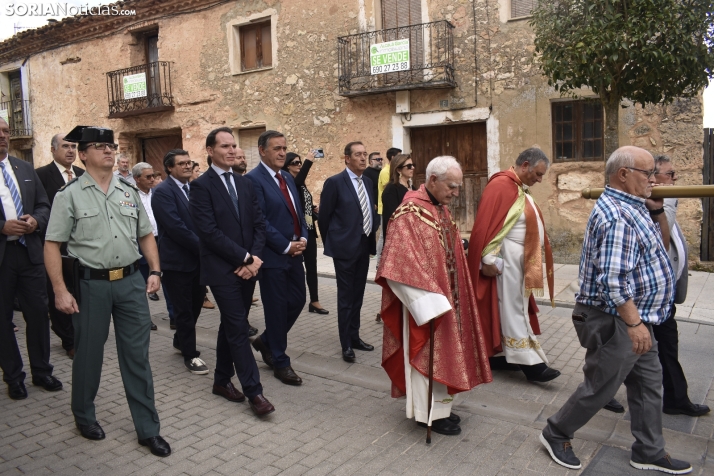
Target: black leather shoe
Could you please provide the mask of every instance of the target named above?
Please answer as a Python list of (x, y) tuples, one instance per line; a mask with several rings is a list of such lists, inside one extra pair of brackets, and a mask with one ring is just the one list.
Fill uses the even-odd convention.
[(580, 469), (582, 466), (580, 460), (575, 455), (572, 449), (572, 446), (570, 442), (560, 442), (548, 439), (542, 434), (542, 433), (539, 437), (540, 441), (548, 451), (553, 460), (560, 465), (570, 469)]
[(521, 368), (516, 364), (508, 363), (505, 356), (501, 356), (497, 357), (489, 357), (489, 363), (491, 370), (512, 371), (517, 371)]
[(249, 337), (253, 337), (257, 335), (259, 331), (257, 331), (259, 330), (248, 323), (248, 335)]
[(54, 377), (50, 375), (50, 376), (39, 377), (37, 378), (33, 377), (32, 380), (33, 385), (41, 387), (48, 391), (60, 391), (63, 387), (62, 383)]
[(350, 346), (354, 349), (365, 351), (373, 351), (375, 347), (371, 345), (366, 343), (360, 338), (357, 339), (352, 341), (352, 346)]
[(289, 385), (298, 386), (302, 384), (302, 380), (294, 371), (291, 366), (283, 368), (274, 370), (274, 376), (278, 379), (285, 384)]
[(140, 445), (149, 447), (152, 454), (161, 457), (165, 457), (171, 455), (171, 449), (168, 443), (160, 436), (156, 436), (143, 439), (139, 439), (138, 441)]
[(259, 336), (253, 340), (251, 344), (255, 350), (260, 353), (264, 362), (269, 368), (274, 369), (274, 366), (272, 354), (268, 347), (262, 340)]
[(157, 325), (152, 322), (151, 326), (151, 330), (154, 331), (158, 330), (158, 329)]
[(149, 293), (148, 296), (149, 299), (153, 301), (159, 301), (160, 299), (157, 293)]
[(13, 383), (8, 383), (8, 393), (10, 398), (14, 400), (20, 400), (24, 399), (28, 396), (26, 388), (23, 382), (17, 382)]
[(461, 419), (460, 417), (452, 412), (448, 418), (447, 418), (451, 423), (458, 424), (460, 423)]
[[(443, 419), (432, 420), (432, 431), (439, 434), (448, 435), (457, 435), (461, 433), (461, 429), (459, 425), (450, 421), (449, 418), (443, 418)], [(426, 428), (428, 424), (421, 422), (417, 422), (418, 426)]]
[(343, 360), (350, 363), (355, 362), (356, 358), (355, 354), (352, 348), (348, 346), (348, 348), (343, 350), (342, 353)]
[(245, 401), (245, 397), (243, 393), (238, 390), (230, 382), (225, 386), (221, 386), (217, 384), (213, 385), (212, 393), (221, 396), (226, 399), (232, 402), (241, 402)]
[(519, 365), (519, 366), (526, 376), (527, 380), (533, 382), (538, 382), (542, 383), (550, 381), (561, 375), (559, 371), (549, 367), (544, 363), (532, 365), (533, 366)]
[(704, 415), (710, 412), (710, 408), (706, 405), (695, 404), (690, 402), (687, 405), (679, 407), (663, 408), (663, 413), (672, 415), (676, 415), (681, 414), (696, 417)]
[(309, 306), (309, 312), (324, 315), (329, 314), (329, 311), (323, 308), (318, 308), (314, 306), (310, 303)]
[(603, 408), (606, 410), (617, 413), (624, 413), (625, 409), (623, 405), (618, 402), (615, 398), (612, 398)]
[(76, 422), (76, 426), (80, 432), (83, 437), (92, 440), (101, 440), (105, 438), (105, 434), (98, 422), (96, 422), (90, 425), (81, 425)]

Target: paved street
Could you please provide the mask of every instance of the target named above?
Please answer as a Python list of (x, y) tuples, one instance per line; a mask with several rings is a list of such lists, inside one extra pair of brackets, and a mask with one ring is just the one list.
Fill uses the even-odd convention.
[[(342, 362), (336, 327), (336, 289), (328, 260), (320, 258), (320, 301), (331, 313), (325, 316), (304, 312), (290, 334), (288, 352), (304, 382), (303, 387), (290, 387), (280, 383), (263, 363), (259, 362), (266, 397), (276, 406), (276, 412), (262, 421), (255, 418), (246, 403), (234, 404), (211, 394), (212, 375), (195, 377), (184, 368), (181, 356), (173, 350), (164, 300), (151, 304), (153, 319), (160, 329), (152, 334), (150, 353), (163, 436), (171, 443), (173, 455), (160, 460), (137, 444), (118, 368), (112, 331), (107, 343), (102, 384), (96, 401), (98, 418), (108, 438), (98, 443), (79, 437), (70, 410), (71, 361), (63, 355), (59, 341), (53, 334), (52, 347), (55, 374), (65, 385), (64, 390), (53, 394), (33, 386), (27, 377), (29, 399), (14, 402), (3, 393), (0, 397), (0, 474), (169, 474), (356, 474), (599, 475), (643, 474), (629, 467), (629, 412), (622, 415), (602, 411), (575, 436), (574, 449), (585, 465), (583, 471), (568, 471), (552, 462), (537, 440), (546, 418), (555, 412), (580, 382), (584, 354), (572, 328), (568, 303), (561, 299), (556, 310), (541, 306), (542, 345), (553, 365), (564, 374), (549, 384), (529, 384), (520, 372), (497, 372), (492, 384), (484, 385), (458, 399), (454, 409), (462, 418), (462, 434), (455, 437), (435, 436), (430, 447), (424, 443), (425, 431), (404, 417), (403, 401), (389, 398), (389, 382), (381, 366), (381, 325), (373, 320), (380, 306), (380, 287), (369, 283), (362, 315), (362, 338), (378, 347), (373, 353), (359, 352), (357, 364)], [(712, 350), (714, 328), (697, 314), (713, 301), (703, 288), (713, 289), (706, 273), (696, 273), (696, 294), (680, 324), (681, 360), (689, 380), (692, 401), (714, 405)], [(694, 474), (714, 474), (714, 417), (664, 416), (666, 446), (674, 457), (689, 460), (695, 467)], [(198, 344), (210, 369), (214, 366), (218, 310), (204, 311), (199, 320)], [(15, 320), (27, 370), (22, 317), (17, 313)], [(251, 324), (263, 329), (262, 305), (251, 311)], [(567, 265), (559, 266), (563, 280), (560, 297), (570, 284)], [(623, 386), (617, 396), (623, 404), (626, 400)]]

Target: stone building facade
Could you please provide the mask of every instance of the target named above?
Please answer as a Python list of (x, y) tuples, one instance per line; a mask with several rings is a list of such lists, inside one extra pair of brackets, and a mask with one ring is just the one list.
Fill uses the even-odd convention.
[[(158, 164), (164, 151), (180, 145), (205, 167), (204, 138), (212, 128), (230, 126), (253, 166), (257, 163), (256, 137), (264, 128), (284, 131), (290, 150), (303, 154), (312, 148), (323, 148), (326, 157), (317, 161), (308, 178), (308, 186), (317, 198), (325, 179), (343, 168), (342, 151), (347, 141), (362, 140), (369, 151), (382, 151), (394, 145), (414, 154), (418, 167), (437, 153), (451, 152), (468, 167), (462, 198), (456, 206), (461, 230), (470, 231), (477, 202), (488, 176), (511, 165), (520, 151), (537, 144), (551, 158), (555, 156), (554, 107), (571, 102), (550, 88), (535, 63), (532, 31), (526, 15), (532, 0), (346, 0), (340, 3), (321, 0), (126, 0), (121, 8), (136, 10), (135, 16), (74, 17), (20, 34), (0, 44), (0, 90), (4, 98), (11, 95), (11, 75), (20, 86), (32, 130), (11, 140), (11, 152), (40, 166), (50, 161), (50, 138), (79, 124), (108, 126), (114, 130), (122, 152), (134, 163), (145, 160)], [(673, 157), (685, 184), (702, 183), (701, 100), (689, 99), (666, 106), (642, 107), (623, 102), (620, 117), (620, 143), (638, 145)], [(595, 161), (556, 160), (543, 183), (533, 189), (543, 211), (559, 262), (577, 260), (585, 223), (593, 203), (578, 197), (582, 187), (603, 185), (603, 155)], [(401, 36), (410, 38), (411, 67), (426, 64), (417, 74), (394, 73), (356, 77), (346, 81), (346, 72), (359, 70), (358, 62), (369, 56), (369, 47), (410, 26)], [(144, 72), (149, 95), (158, 94), (135, 109), (125, 109), (119, 79)], [(683, 201), (681, 215), (693, 257), (699, 256), (701, 208), (697, 200)], [(449, 80), (435, 80), (444, 71)], [(580, 99), (593, 96), (583, 90)]]

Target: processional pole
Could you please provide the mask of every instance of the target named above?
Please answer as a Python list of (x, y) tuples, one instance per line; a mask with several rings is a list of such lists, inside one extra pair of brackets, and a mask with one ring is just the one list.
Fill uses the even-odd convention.
[(433, 394), (433, 377), (434, 355), (434, 322), (433, 318), (430, 322), (430, 340), (429, 363), (429, 371), (428, 394), (428, 421), (426, 441), (427, 445), (431, 443), (432, 422), (431, 417)]

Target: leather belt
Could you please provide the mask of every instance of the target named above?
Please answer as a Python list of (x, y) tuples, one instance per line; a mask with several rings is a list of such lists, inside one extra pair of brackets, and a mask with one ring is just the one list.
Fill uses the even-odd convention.
[(100, 280), (116, 281), (135, 273), (139, 268), (139, 262), (137, 261), (132, 264), (122, 268), (104, 269), (96, 269), (80, 266), (79, 269), (81, 279)]

